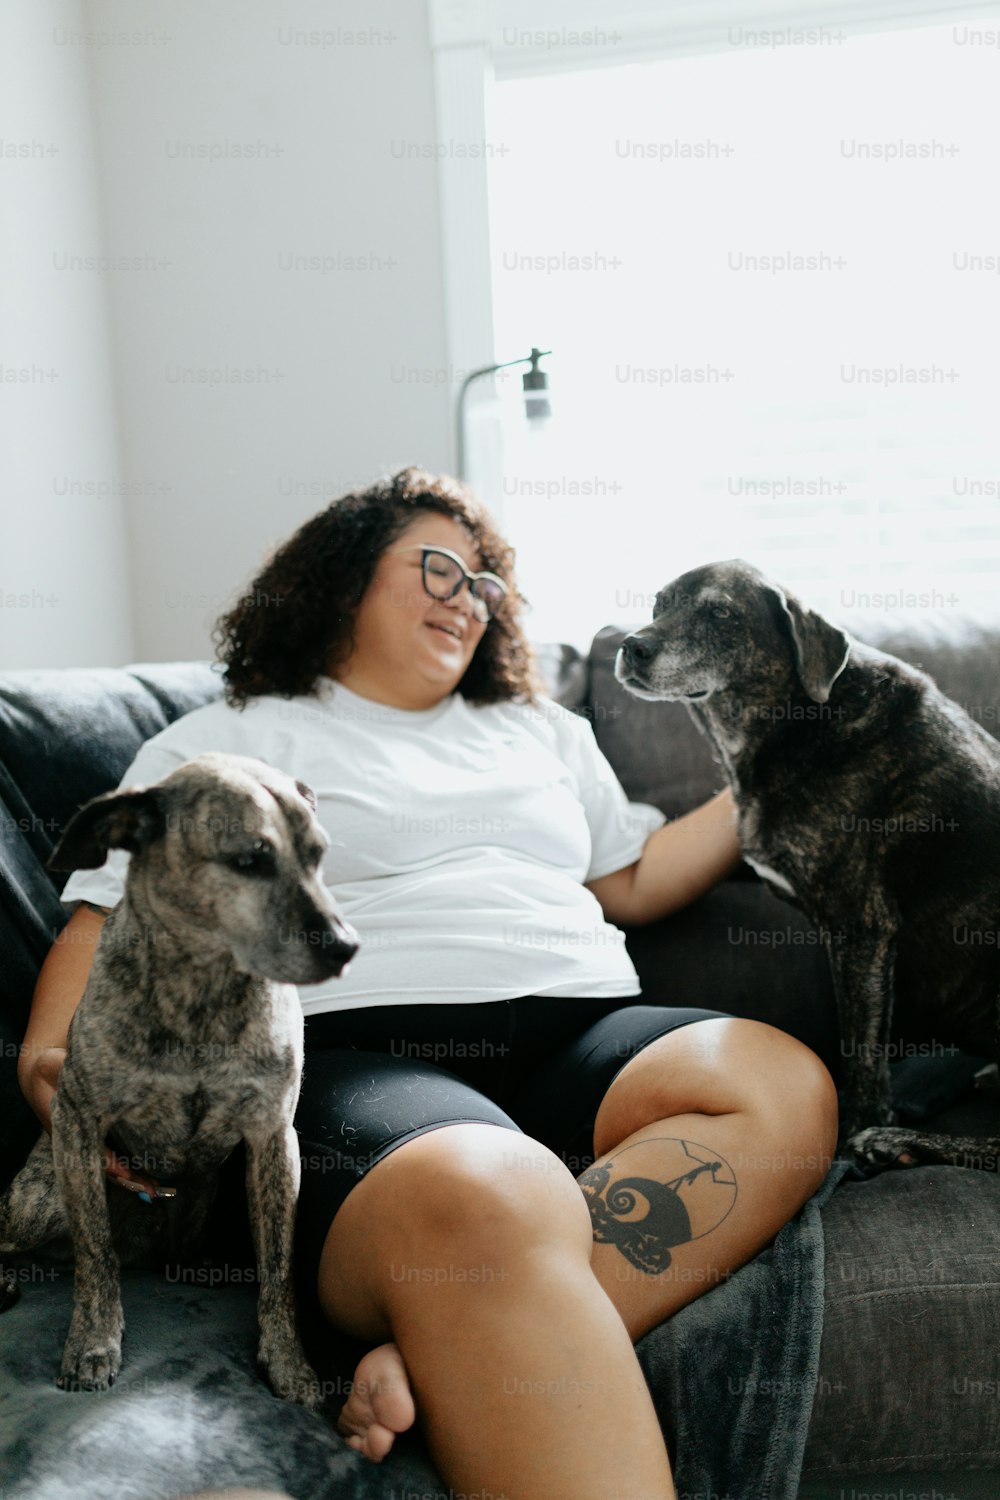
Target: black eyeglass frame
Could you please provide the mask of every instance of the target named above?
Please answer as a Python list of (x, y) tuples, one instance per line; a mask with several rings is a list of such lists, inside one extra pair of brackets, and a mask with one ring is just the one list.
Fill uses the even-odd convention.
[[(487, 580), (498, 585), (504, 598), (508, 592), (506, 583), (495, 574), (487, 571), (475, 573), (469, 571), (460, 557), (445, 547), (428, 544), (415, 544), (411, 546), (393, 549), (400, 552), (422, 550), (422, 579), (425, 590), (430, 597), (444, 601), (455, 597), (465, 584), (469, 584), (473, 606), (481, 605), (485, 613), (485, 619), (477, 615), (484, 624), (495, 618), (496, 611), (491, 613), (487, 600), (475, 592), (472, 586), (480, 580)], [(428, 560), (434, 554), (444, 557), (458, 565), (462, 575), (449, 594), (442, 595), (433, 591), (428, 584)], [(496, 609), (502, 607), (502, 597)]]

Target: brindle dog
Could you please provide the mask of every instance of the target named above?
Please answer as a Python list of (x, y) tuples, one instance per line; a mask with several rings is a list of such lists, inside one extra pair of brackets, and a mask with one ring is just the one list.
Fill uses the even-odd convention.
[[(218, 1169), (242, 1138), (246, 1144), (248, 1201), (260, 1276), (258, 1361), (277, 1395), (316, 1409), (323, 1399), (296, 1332), (291, 1272), (292, 1237), (301, 1166), (293, 1120), (301, 1079), (304, 1025), (295, 983), (313, 983), (341, 973), (357, 949), (357, 934), (338, 916), (321, 876), (320, 862), (329, 841), (316, 818), (313, 791), (268, 764), (243, 756), (207, 752), (187, 761), (158, 783), (98, 796), (73, 816), (48, 863), (54, 869), (99, 867), (112, 847), (131, 851), (124, 892), (101, 931), (87, 985), (70, 1024), (65, 1057), (52, 1105), (52, 1135), (43, 1134), (0, 1203), (0, 1251), (16, 1253), (69, 1234), (75, 1259), (75, 1305), (57, 1384), (64, 1389), (105, 1390), (120, 1371), (123, 1327), (119, 1265), (156, 1264), (196, 1246), (213, 1201)], [(176, 1200), (143, 1204), (107, 1180), (102, 1167), (105, 1141), (134, 1166), (177, 1191)]]
[(646, 700), (683, 700), (717, 750), (738, 809), (739, 835), (748, 861), (777, 893), (796, 902), (817, 926), (829, 956), (839, 1016), (843, 1062), (842, 1143), (869, 1167), (937, 1162), (997, 1169), (1000, 1140), (953, 1137), (893, 1126), (888, 1055), (894, 1011), (920, 1031), (979, 1056), (1000, 1056), (997, 943), (1000, 931), (1000, 744), (936, 687), (930, 677), (899, 659), (856, 642), (747, 564), (737, 559), (696, 568), (664, 587), (654, 601), (653, 622), (625, 638), (615, 662), (616, 677), (629, 692)]

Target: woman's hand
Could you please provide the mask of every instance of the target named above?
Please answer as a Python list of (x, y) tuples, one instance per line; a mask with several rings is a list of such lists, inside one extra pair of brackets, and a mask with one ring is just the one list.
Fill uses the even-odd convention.
[[(52, 1130), (51, 1109), (61, 1070), (68, 1051), (61, 1047), (46, 1047), (39, 1054), (31, 1072), (30, 1101), (44, 1128), (50, 1135)], [(144, 1192), (154, 1199), (160, 1190), (158, 1182), (147, 1174), (135, 1172), (109, 1147), (105, 1145), (105, 1175), (120, 1186), (135, 1193)]]

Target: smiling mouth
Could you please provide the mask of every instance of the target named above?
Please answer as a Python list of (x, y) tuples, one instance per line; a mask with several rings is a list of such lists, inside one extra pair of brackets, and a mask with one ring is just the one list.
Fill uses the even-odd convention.
[(460, 643), (463, 638), (456, 632), (435, 623), (430, 623), (427, 627)]

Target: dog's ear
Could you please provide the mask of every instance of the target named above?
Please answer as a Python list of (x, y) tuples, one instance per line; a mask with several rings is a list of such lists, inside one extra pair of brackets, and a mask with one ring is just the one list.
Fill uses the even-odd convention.
[(799, 679), (808, 696), (817, 703), (827, 703), (834, 683), (847, 664), (850, 652), (850, 640), (846, 633), (811, 610), (804, 609), (797, 599), (775, 588), (783, 618), (791, 637)]
[(309, 805), (314, 812), (317, 811), (317, 801), (316, 796), (312, 788), (301, 781), (296, 780), (295, 785), (300, 794)]
[(70, 820), (60, 840), (46, 862), (48, 869), (71, 870), (100, 867), (105, 861), (109, 848), (123, 848), (133, 853), (140, 852), (166, 831), (166, 800), (159, 788), (154, 786), (109, 792), (93, 799), (76, 812)]

